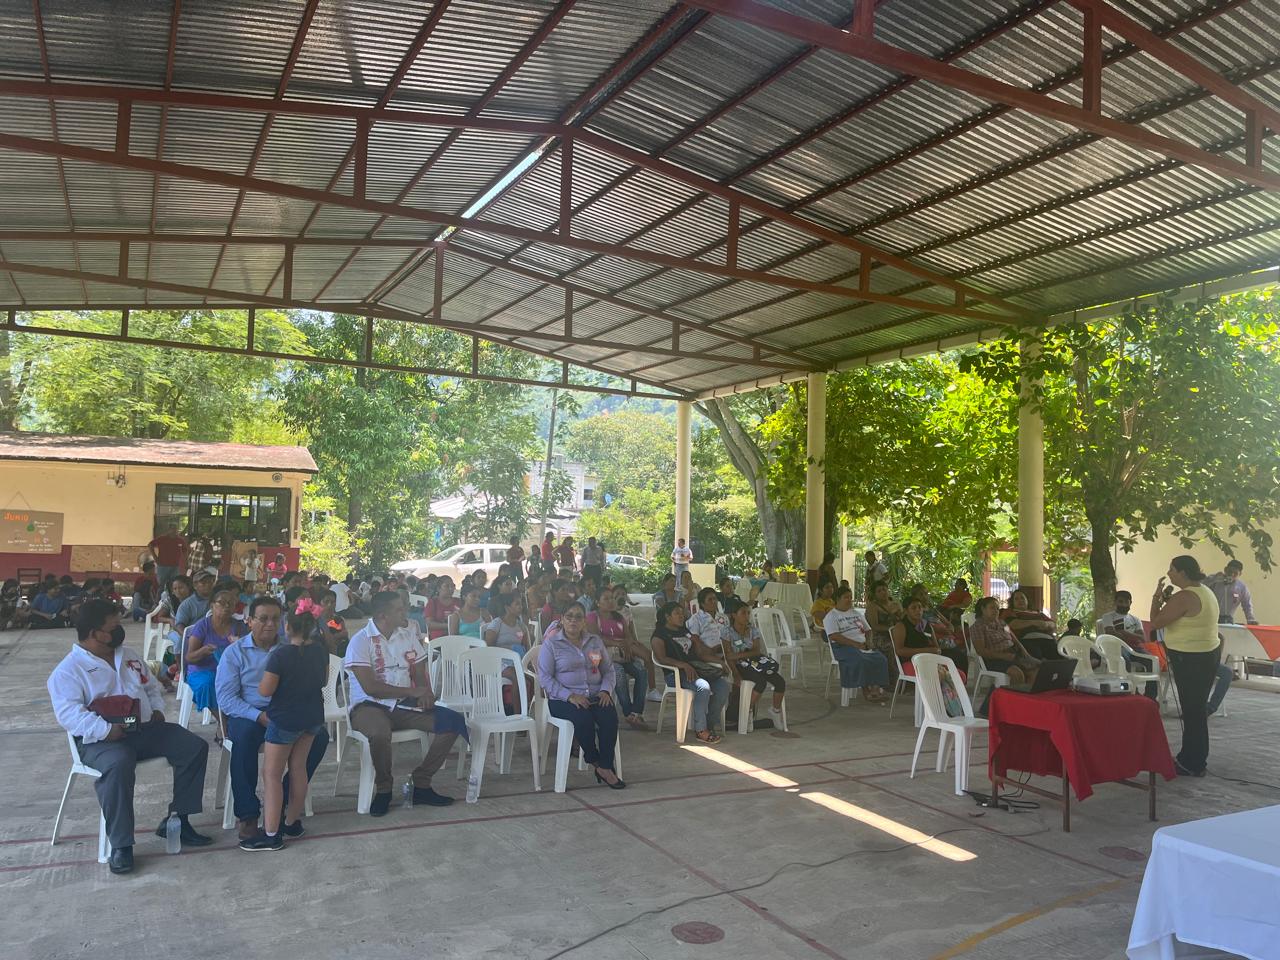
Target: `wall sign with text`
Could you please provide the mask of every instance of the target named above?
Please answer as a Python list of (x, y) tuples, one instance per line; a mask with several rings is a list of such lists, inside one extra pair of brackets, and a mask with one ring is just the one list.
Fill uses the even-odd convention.
[(59, 554), (62, 549), (64, 513), (7, 508), (0, 511), (0, 552), (40, 554)]

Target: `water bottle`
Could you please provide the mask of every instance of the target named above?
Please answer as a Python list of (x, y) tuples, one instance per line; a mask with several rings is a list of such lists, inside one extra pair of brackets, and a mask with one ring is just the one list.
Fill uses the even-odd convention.
[(480, 783), (478, 774), (473, 771), (469, 775), (466, 797), (466, 803), (473, 804), (478, 802)]
[(402, 805), (405, 807), (413, 807), (413, 788), (411, 780), (407, 780), (403, 786), (402, 793)]
[(166, 847), (167, 854), (177, 854), (181, 852), (181, 829), (182, 825), (179, 816), (175, 813), (171, 813), (166, 822), (166, 835), (165, 839)]

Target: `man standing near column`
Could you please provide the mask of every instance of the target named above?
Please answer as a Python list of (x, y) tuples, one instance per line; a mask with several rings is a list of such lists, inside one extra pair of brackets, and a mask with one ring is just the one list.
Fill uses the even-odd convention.
[[(73, 736), (84, 763), (100, 771), (95, 790), (106, 821), (107, 835), (112, 849), (108, 868), (115, 874), (132, 872), (135, 822), (133, 804), (136, 763), (161, 756), (173, 767), (173, 796), (168, 809), (180, 818), (182, 844), (189, 846), (207, 846), (212, 839), (193, 830), (187, 816), (201, 812), (208, 746), (205, 740), (178, 725), (165, 721), (161, 691), (140, 655), (122, 645), (126, 635), (114, 602), (94, 597), (82, 605), (77, 623), (78, 642), (50, 674), (47, 684), (57, 722)], [(156, 831), (158, 836), (166, 837), (167, 816)]]
[(1219, 604), (1218, 623), (1234, 623), (1236, 608), (1242, 608), (1248, 624), (1253, 625), (1259, 624), (1254, 614), (1250, 590), (1240, 577), (1243, 567), (1241, 561), (1234, 559), (1227, 563), (1223, 572), (1206, 577), (1204, 585), (1214, 592)]
[(679, 585), (683, 575), (688, 569), (693, 560), (692, 552), (686, 545), (685, 538), (678, 538), (676, 546), (671, 555), (671, 559), (673, 566), (673, 572)]

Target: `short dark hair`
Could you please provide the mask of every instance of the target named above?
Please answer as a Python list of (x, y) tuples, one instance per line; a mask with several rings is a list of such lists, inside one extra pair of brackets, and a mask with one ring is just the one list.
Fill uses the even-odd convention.
[(155, 565), (154, 561), (147, 561), (142, 564), (141, 570), (144, 572), (149, 572), (155, 569)]
[(387, 591), (383, 591), (374, 595), (370, 601), (371, 615), (376, 618), (385, 615), (397, 603), (402, 601), (398, 593)]
[(1119, 600), (1123, 598), (1132, 601), (1132, 595), (1130, 591), (1117, 589), (1114, 594), (1114, 599)]
[(747, 602), (736, 596), (726, 598), (724, 605), (726, 617), (731, 620), (739, 610), (750, 607)]
[(274, 606), (279, 610), (283, 610), (283, 606), (277, 598), (273, 596), (264, 594), (254, 597), (249, 603), (247, 614), (250, 619), (256, 617), (258, 609), (263, 606)]
[(664, 575), (661, 582), (665, 583), (669, 580), (675, 581), (676, 577), (674, 573), (668, 573)]
[(1226, 564), (1225, 569), (1228, 570), (1234, 569), (1238, 572), (1242, 572), (1243, 568), (1243, 563), (1237, 559), (1232, 559)]
[(700, 609), (708, 596), (717, 596), (717, 591), (711, 587), (706, 587), (698, 592), (697, 597), (698, 604)]
[(83, 642), (91, 633), (104, 627), (109, 618), (118, 614), (118, 610), (114, 603), (106, 599), (100, 598), (92, 598), (87, 600), (81, 605), (76, 625), (78, 639)]

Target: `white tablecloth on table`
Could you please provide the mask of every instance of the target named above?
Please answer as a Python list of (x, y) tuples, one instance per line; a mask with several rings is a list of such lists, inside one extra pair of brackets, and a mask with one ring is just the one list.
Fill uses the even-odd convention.
[(800, 610), (806, 613), (810, 610), (813, 602), (810, 589), (807, 583), (800, 583), (790, 584), (771, 581), (766, 583), (760, 595), (759, 600), (788, 610), (793, 609)]
[(749, 578), (743, 577), (738, 580), (735, 586), (735, 594), (741, 599), (745, 601), (750, 601), (750, 596), (753, 585)]
[(1127, 954), (1130, 960), (1174, 960), (1175, 939), (1260, 960), (1280, 959), (1280, 805), (1162, 828), (1155, 833), (1130, 933)]

